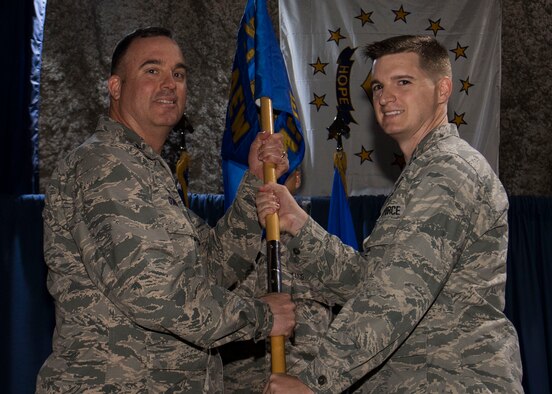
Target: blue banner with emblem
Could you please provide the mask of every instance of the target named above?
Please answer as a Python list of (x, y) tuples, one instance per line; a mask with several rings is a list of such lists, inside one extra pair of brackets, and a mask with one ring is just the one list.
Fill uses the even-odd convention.
[(290, 84), (286, 68), (266, 6), (265, 0), (248, 0), (239, 28), (236, 49), (232, 71), (231, 86), (227, 111), (225, 129), (221, 148), (226, 208), (231, 204), (242, 176), (247, 168), (249, 148), (256, 135), (261, 129), (258, 101), (261, 97), (269, 97), (272, 101), (274, 116), (274, 132), (284, 133), (284, 141), (290, 163), (290, 169), (279, 181), (283, 182), (287, 177), (302, 161), (305, 149), (302, 130), (295, 99)]

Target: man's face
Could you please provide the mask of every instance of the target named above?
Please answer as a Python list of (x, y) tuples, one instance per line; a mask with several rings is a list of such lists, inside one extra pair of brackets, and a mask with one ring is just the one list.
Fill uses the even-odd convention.
[(383, 56), (374, 61), (372, 83), (373, 103), (377, 121), (386, 133), (398, 141), (408, 140), (418, 133), (424, 134), (436, 126), (436, 122), (442, 118), (442, 113), (439, 113), (439, 102), (443, 103), (442, 97), (439, 96), (438, 84), (432, 80), (428, 74), (420, 68), (418, 55), (414, 53), (400, 53)]
[[(110, 88), (112, 100), (118, 101), (117, 108), (118, 120), (132, 129), (142, 136), (147, 135), (168, 133), (179, 120), (184, 112), (187, 94), (186, 75), (186, 70), (182, 53), (178, 46), (172, 39), (162, 36), (157, 37), (139, 38), (132, 42), (122, 60), (118, 74), (110, 78)], [(111, 84), (113, 77), (118, 83)]]

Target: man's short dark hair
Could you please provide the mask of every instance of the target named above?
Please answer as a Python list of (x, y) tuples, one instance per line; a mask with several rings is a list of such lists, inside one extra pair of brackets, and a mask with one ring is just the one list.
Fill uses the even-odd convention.
[(433, 37), (426, 35), (403, 35), (393, 37), (367, 45), (364, 49), (364, 54), (373, 60), (375, 60), (385, 55), (404, 53), (415, 53), (419, 55), (421, 68), (426, 71), (432, 76), (442, 77), (445, 76), (452, 77), (452, 72), (451, 65), (447, 50)]
[(166, 28), (160, 27), (148, 27), (146, 28), (141, 28), (134, 31), (126, 36), (118, 42), (115, 48), (112, 56), (111, 67), (111, 75), (115, 74), (117, 71), (122, 59), (133, 41), (138, 38), (143, 38), (163, 36), (167, 37), (172, 39), (172, 32)]

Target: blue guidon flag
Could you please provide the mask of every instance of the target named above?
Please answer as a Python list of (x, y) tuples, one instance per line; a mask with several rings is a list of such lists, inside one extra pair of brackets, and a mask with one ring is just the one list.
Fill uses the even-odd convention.
[(347, 157), (344, 151), (339, 151), (334, 154), (334, 173), (328, 219), (328, 232), (339, 237), (341, 241), (357, 250), (359, 249), (355, 231), (354, 224), (350, 210), (347, 195), (346, 173), (347, 165)]
[(291, 88), (285, 65), (264, 0), (248, 0), (239, 28), (232, 73), (230, 95), (227, 109), (226, 122), (221, 149), (225, 195), (225, 207), (228, 208), (232, 202), (243, 174), (247, 168), (249, 148), (257, 133), (261, 131), (260, 109), (257, 105), (261, 97), (271, 98), (274, 112), (274, 131), (284, 135), (284, 143), (287, 150), (290, 166), (288, 173), (283, 175), (278, 181), (283, 182), (287, 177), (302, 161), (305, 149), (302, 130), (294, 95)]

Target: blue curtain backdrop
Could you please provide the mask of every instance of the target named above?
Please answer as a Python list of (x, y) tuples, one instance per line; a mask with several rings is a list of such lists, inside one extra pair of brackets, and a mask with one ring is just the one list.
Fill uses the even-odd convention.
[(0, 6), (0, 37), (3, 56), (0, 65), (0, 109), (2, 113), (0, 122), (0, 193), (14, 195), (33, 193), (38, 192), (38, 132), (39, 84), (42, 41), (46, 0), (36, 1), (25, 0), (21, 1), (1, 1)]
[(527, 393), (552, 393), (552, 198), (526, 197), (514, 197), (510, 199), (509, 220), (509, 236), (507, 290), (506, 297), (506, 313), (517, 329), (521, 347), (523, 351), (523, 362), (525, 378), (524, 386)]
[(0, 66), (0, 195), (0, 288), (2, 300), (0, 304), (0, 334), (4, 344), (0, 361), (0, 382), (3, 393), (34, 393), (34, 383), (37, 371), (44, 359), (51, 351), (51, 338), (53, 323), (53, 306), (45, 287), (46, 270), (42, 256), (42, 230), (41, 217), (43, 197), (32, 193), (38, 193), (38, 127), (39, 93), (42, 41), (46, 0), (0, 1), (0, 46), (3, 54)]
[(0, 277), (1, 300), (0, 314), (2, 321), (0, 328), (0, 334), (4, 345), (0, 357), (0, 382), (3, 393), (33, 393), (37, 373), (44, 360), (51, 352), (51, 340), (54, 324), (54, 309), (52, 300), (46, 289), (46, 265), (44, 264), (42, 242), (42, 221), (43, 195), (23, 195), (16, 197), (0, 196), (0, 255), (2, 271)]
[[(51, 338), (54, 325), (54, 308), (46, 287), (46, 271), (42, 251), (42, 220), (43, 196), (38, 194), (38, 127), (40, 69), (42, 38), (46, 0), (0, 1), (0, 41), (5, 55), (0, 64), (0, 112), (0, 208), (0, 314), (1, 318), (0, 333), (4, 345), (0, 358), (0, 383), (4, 393), (24, 394), (34, 392), (36, 374), (42, 363), (51, 351)], [(552, 198), (510, 197), (510, 241), (508, 255), (508, 272), (506, 313), (516, 326), (520, 340), (524, 370), (524, 387), (527, 393), (552, 393), (552, 267)], [(359, 246), (372, 230), (384, 200), (383, 196), (349, 197), (349, 202)], [(224, 211), (224, 199), (222, 195), (190, 195), (190, 207), (213, 226)], [(329, 198), (311, 198), (310, 213), (322, 226), (327, 227)]]

